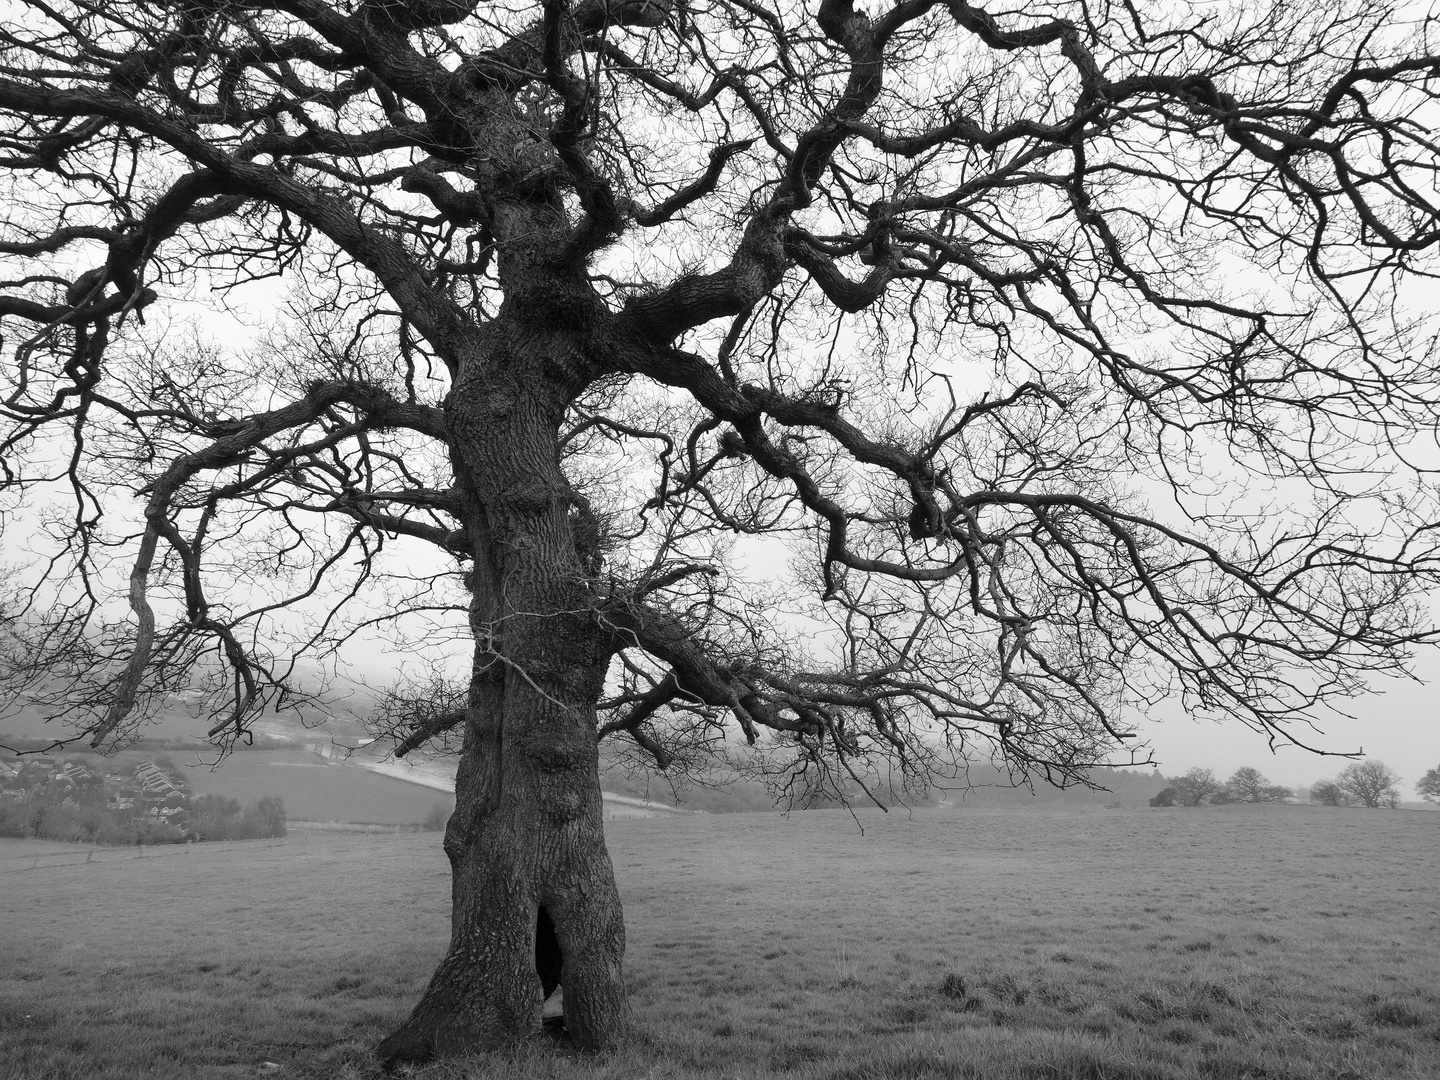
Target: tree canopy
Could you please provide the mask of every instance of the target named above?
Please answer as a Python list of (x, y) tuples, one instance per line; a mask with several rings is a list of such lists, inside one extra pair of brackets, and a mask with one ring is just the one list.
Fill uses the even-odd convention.
[(1347, 766), (1332, 780), (1317, 782), (1310, 790), (1310, 801), (1329, 806), (1359, 806), (1367, 808), (1396, 808), (1399, 804), (1399, 775), (1382, 762), (1370, 759), (1353, 762)]
[(1440, 765), (1427, 771), (1415, 786), (1415, 791), (1427, 802), (1440, 802)]
[[(1410, 6), (1355, 0), (1244, 5), (1054, 2), (1014, 9), (912, 0), (862, 10), (849, 0), (548, 0), (489, 6), (462, 0), (14, 0), (0, 29), (0, 160), (8, 201), (0, 242), (4, 352), (0, 485), (32, 565), (16, 571), (6, 668), (96, 744), (123, 736), (178, 687), (203, 686), (217, 737), (234, 736), (297, 689), (290, 659), (382, 622), (426, 647), (459, 637), (474, 647), (461, 687), (403, 697), (406, 749), (449, 728), (464, 731), (459, 800), (446, 845), (478, 911), (528, 922), (540, 972), (483, 953), (468, 915), (418, 1014), (386, 1056), (413, 1057), (526, 1028), (554, 981), (545, 941), (565, 955), (567, 1020), (581, 1045), (602, 1045), (625, 1024), (617, 993), (623, 936), (599, 827), (594, 736), (623, 736), (658, 765), (683, 765), (739, 728), (750, 743), (773, 744), (792, 792), (924, 778), (981, 751), (1064, 784), (1127, 745), (1136, 716), (1163, 699), (1285, 740), (1433, 636), (1424, 597), (1435, 582), (1437, 356), (1412, 290), (1433, 272), (1440, 217), (1436, 187), (1434, 22)], [(267, 331), (236, 347), (183, 324), (196, 307), (231, 312), (264, 307)], [(506, 864), (523, 828), (569, 838)], [(465, 955), (490, 974), (457, 993)], [(765, 537), (788, 541), (786, 577)]]
[(1212, 770), (1195, 767), (1182, 776), (1171, 778), (1170, 783), (1175, 793), (1175, 797), (1181, 806), (1198, 806), (1212, 796), (1222, 791), (1224, 786), (1215, 778)]
[(1270, 784), (1268, 780), (1258, 769), (1248, 766), (1237, 769), (1224, 784), (1236, 801), (1256, 803), (1283, 801), (1293, 796), (1293, 791), (1287, 787)]
[[(1415, 442), (1434, 421), (1434, 359), (1394, 301), (1395, 283), (1436, 241), (1428, 25), (1368, 2), (1334, 12), (1289, 3), (1219, 18), (1207, 8), (1051, 6), (999, 17), (967, 4), (903, 3), (871, 17), (839, 2), (819, 7), (581, 3), (501, 11), (458, 4), (20, 4), (3, 37), (8, 221), (6, 490), (34, 502), (53, 483), (73, 505), (51, 525), (56, 646), (95, 626), (113, 564), (131, 565), (130, 616), (84, 646), (85, 730), (101, 739), (171, 673), (218, 646), (235, 731), (281, 686), (262, 625), (277, 605), (313, 597), (315, 578), (406, 536), (464, 558), (441, 406), (471, 342), (508, 305), (584, 329), (586, 355), (565, 360), (564, 475), (586, 509), (610, 613), (638, 647), (614, 721), (641, 737), (661, 705), (729, 706), (746, 728), (777, 727), (803, 739), (869, 729), (876, 749), (921, 751), (908, 723), (996, 740), (1011, 755), (1064, 771), (1104, 757), (1124, 731), (1123, 710), (1173, 693), (1266, 730), (1396, 660), (1417, 629), (1413, 599), (1431, 575), (1430, 495), (1404, 479), (1430, 463)], [(792, 534), (806, 544), (828, 650), (807, 657), (716, 576), (715, 532)], [(275, 336), (244, 359), (140, 327), (159, 299), (229, 297), (274, 274), (297, 284)], [(142, 496), (143, 533), (103, 528), (116, 492)], [(678, 661), (694, 694), (665, 694)], [(157, 617), (147, 597), (169, 588), (177, 603)]]
[(1398, 783), (1401, 777), (1382, 762), (1373, 759), (1351, 763), (1337, 776), (1335, 783), (1353, 802), (1367, 808), (1396, 807), (1399, 801)]

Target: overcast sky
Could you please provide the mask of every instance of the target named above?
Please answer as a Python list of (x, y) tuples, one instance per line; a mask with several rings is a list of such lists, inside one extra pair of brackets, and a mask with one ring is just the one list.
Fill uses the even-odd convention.
[[(1323, 723), (1324, 735), (1295, 729), (1310, 745), (1333, 753), (1349, 753), (1363, 748), (1366, 757), (1381, 760), (1402, 776), (1401, 798), (1415, 800), (1414, 785), (1426, 771), (1440, 765), (1440, 710), (1435, 706), (1440, 689), (1440, 652), (1421, 653), (1416, 668), (1427, 684), (1397, 680), (1375, 681), (1385, 692), (1355, 700), (1349, 710), (1355, 719), (1335, 717)], [(1342, 759), (1317, 756), (1293, 747), (1285, 747), (1272, 754), (1265, 738), (1236, 723), (1197, 722), (1184, 717), (1177, 707), (1173, 713), (1155, 713), (1163, 719), (1143, 723), (1139, 734), (1150, 742), (1162, 773), (1175, 776), (1193, 767), (1211, 768), (1221, 780), (1243, 765), (1254, 766), (1276, 783), (1294, 787), (1335, 776), (1348, 762)]]

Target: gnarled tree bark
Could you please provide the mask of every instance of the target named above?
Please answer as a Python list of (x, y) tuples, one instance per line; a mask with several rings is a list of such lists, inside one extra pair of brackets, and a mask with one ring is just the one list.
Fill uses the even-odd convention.
[[(581, 371), (588, 369), (585, 334), (554, 325), (553, 311), (517, 303), (514, 311), (485, 329), (464, 353), (446, 404), (452, 462), (461, 495), (461, 518), (472, 558), (470, 626), (476, 643), (467, 722), (445, 847), (454, 872), (451, 947), (410, 1018), (377, 1051), (387, 1063), (494, 1045), (538, 1031), (542, 1004), (557, 983), (563, 985), (567, 1031), (577, 1046), (593, 1049), (613, 1044), (630, 1029), (623, 975), (624, 931), (620, 901), (603, 835), (595, 713), (614, 646), (594, 618), (596, 552), (589, 507), (573, 490), (560, 465), (560, 428)], [(535, 286), (540, 297), (563, 292), (563, 281)]]

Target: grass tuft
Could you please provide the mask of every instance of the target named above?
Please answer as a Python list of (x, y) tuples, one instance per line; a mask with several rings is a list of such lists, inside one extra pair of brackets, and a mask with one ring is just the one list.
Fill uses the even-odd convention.
[(1429, 1016), (1423, 1014), (1404, 1001), (1390, 999), (1372, 1002), (1366, 1010), (1366, 1015), (1373, 1023), (1404, 1028), (1415, 1028), (1423, 1026), (1433, 1018), (1433, 1014)]

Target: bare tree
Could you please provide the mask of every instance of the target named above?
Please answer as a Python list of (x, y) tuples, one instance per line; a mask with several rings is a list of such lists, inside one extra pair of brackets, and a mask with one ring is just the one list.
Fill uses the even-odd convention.
[(1326, 806), (1341, 807), (1351, 805), (1353, 800), (1350, 794), (1335, 781), (1319, 781), (1310, 788), (1309, 797), (1311, 802)]
[(1266, 777), (1253, 767), (1240, 767), (1226, 782), (1225, 786), (1238, 801), (1255, 803), (1281, 801), (1292, 797), (1294, 793), (1291, 789), (1276, 785), (1271, 785)]
[(1415, 790), (1426, 802), (1440, 802), (1440, 765), (1428, 771), (1417, 783)]
[[(482, 7), (465, 0), (14, 0), (0, 29), (0, 164), (6, 177), (0, 304), (7, 368), (0, 453), (6, 510), (24, 506), (21, 622), (6, 667), (95, 744), (124, 738), (176, 688), (202, 686), (222, 739), (297, 692), (291, 659), (383, 623), (423, 647), (463, 638), (473, 651), (460, 702), (404, 695), (405, 749), (452, 730), (464, 744), (445, 846), (456, 873), (452, 945), (411, 1018), (379, 1048), (388, 1063), (494, 1044), (531, 1031), (563, 972), (567, 1025), (580, 1047), (614, 1044), (628, 1029), (620, 903), (602, 836), (596, 736), (625, 739), (660, 766), (721, 744), (732, 720), (782, 792), (861, 791), (958, 768), (976, 751), (1062, 784), (1131, 743), (1130, 716), (1165, 698), (1285, 741), (1433, 636), (1422, 597), (1435, 583), (1436, 491), (1416, 435), (1435, 431), (1439, 399), (1433, 341), (1398, 301), (1434, 264), (1434, 23), (1370, 0), (1236, 5), (1050, 3), (997, 14), (965, 1), (902, 0), (867, 14), (847, 0), (561, 0)], [(180, 324), (199, 305), (271, 308), (274, 327), (250, 348), (218, 349)], [(774, 544), (729, 545), (733, 536), (785, 538), (797, 573), (785, 587), (754, 568)]]
[(1345, 768), (1334, 781), (1335, 785), (1348, 796), (1351, 802), (1369, 808), (1393, 808), (1399, 804), (1398, 784), (1401, 777), (1382, 762), (1369, 760), (1362, 762), (1355, 762)]
[(1175, 791), (1176, 800), (1180, 806), (1198, 806), (1214, 794), (1222, 790), (1222, 785), (1216, 779), (1211, 769), (1191, 768), (1184, 776), (1171, 778), (1169, 782)]

